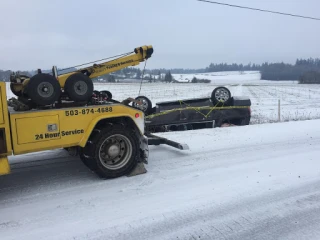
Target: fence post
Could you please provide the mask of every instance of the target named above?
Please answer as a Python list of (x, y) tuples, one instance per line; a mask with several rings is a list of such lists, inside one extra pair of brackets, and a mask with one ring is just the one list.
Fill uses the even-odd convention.
[(310, 98), (310, 92), (311, 90), (309, 88), (309, 100)]
[(278, 99), (278, 122), (282, 121), (281, 120), (280, 115), (281, 110), (280, 112), (280, 99)]

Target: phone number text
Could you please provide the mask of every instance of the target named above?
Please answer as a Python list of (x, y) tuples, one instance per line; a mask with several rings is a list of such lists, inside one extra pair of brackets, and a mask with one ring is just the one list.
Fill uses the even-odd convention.
[(104, 107), (102, 108), (90, 108), (86, 109), (72, 110), (65, 111), (65, 116), (71, 116), (86, 115), (91, 114), (104, 113), (108, 113), (113, 111), (112, 107)]

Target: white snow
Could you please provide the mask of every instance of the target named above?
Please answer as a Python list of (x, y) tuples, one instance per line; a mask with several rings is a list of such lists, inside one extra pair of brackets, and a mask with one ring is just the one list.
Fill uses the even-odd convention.
[[(175, 84), (144, 83), (139, 94), (140, 84), (135, 83), (109, 84), (95, 84), (95, 90), (110, 90), (116, 100), (142, 95), (148, 96), (154, 102), (200, 97), (209, 97), (213, 89), (219, 85), (227, 86), (233, 95), (250, 97), (252, 104), (252, 126), (220, 128), (157, 134), (189, 145), (190, 151), (180, 151), (167, 146), (150, 146), (149, 163), (146, 167), (149, 173), (129, 178), (125, 177), (111, 180), (100, 180), (83, 165), (78, 158), (68, 156), (64, 150), (47, 151), (11, 157), (12, 174), (0, 177), (0, 239), (49, 239), (211, 239), (319, 239), (320, 233), (320, 161), (320, 121), (319, 102), (320, 85), (300, 85), (293, 82), (279, 82), (263, 81), (242, 76), (226, 73), (228, 79), (217, 79), (210, 84), (179, 83)], [(277, 121), (277, 107), (279, 98), (281, 102), (281, 123), (268, 123)]]
[(147, 96), (155, 104), (162, 101), (179, 100), (191, 98), (210, 97), (214, 88), (218, 86), (224, 86), (228, 88), (233, 96), (250, 98), (252, 103), (252, 117), (251, 124), (258, 124), (278, 121), (278, 102), (280, 99), (280, 121), (290, 121), (316, 119), (320, 119), (320, 85), (312, 85), (298, 84), (291, 81), (281, 82), (266, 81), (258, 80), (251, 83), (244, 80), (238, 81), (234, 80), (233, 82), (229, 81), (222, 81), (218, 84), (212, 84), (174, 83), (143, 83), (139, 94), (140, 84), (135, 83), (117, 84), (96, 84), (95, 87), (98, 90), (107, 90), (111, 91), (115, 99), (121, 100), (128, 97), (135, 97), (139, 95)]
[(261, 79), (261, 75), (259, 71), (245, 71), (241, 72), (237, 71), (230, 71), (226, 72), (210, 72), (206, 73), (186, 74), (172, 74), (175, 80), (179, 81), (180, 82), (188, 82), (192, 80), (195, 76), (198, 79), (206, 79), (211, 81), (212, 83), (217, 84), (223, 83), (224, 84), (230, 82), (243, 82), (241, 83), (250, 82), (256, 82), (260, 80)]
[(184, 152), (164, 146), (151, 147), (147, 174), (129, 178), (125, 177), (103, 181), (87, 170), (78, 159), (69, 157), (61, 150), (11, 158), (13, 162), (13, 173), (0, 179), (0, 225), (1, 239), (92, 239), (277, 239), (317, 239), (320, 233), (319, 215), (320, 211), (320, 163), (318, 159), (320, 152), (320, 120), (307, 121), (202, 130), (161, 134), (172, 139), (189, 144), (190, 150)]

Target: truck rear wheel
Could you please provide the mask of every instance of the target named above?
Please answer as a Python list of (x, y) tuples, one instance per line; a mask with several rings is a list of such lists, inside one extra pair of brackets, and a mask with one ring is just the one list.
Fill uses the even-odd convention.
[(100, 130), (96, 128), (96, 131), (89, 140), (85, 148), (82, 149), (80, 153), (80, 158), (84, 164), (102, 178), (116, 178), (130, 173), (137, 164), (139, 156), (139, 140), (135, 133), (132, 129), (126, 128), (119, 124), (104, 128)]
[(77, 102), (85, 102), (89, 101), (92, 96), (94, 87), (93, 88), (93, 83), (91, 79), (87, 76), (81, 73), (77, 73), (70, 75), (67, 79), (64, 87), (65, 91), (71, 100)]

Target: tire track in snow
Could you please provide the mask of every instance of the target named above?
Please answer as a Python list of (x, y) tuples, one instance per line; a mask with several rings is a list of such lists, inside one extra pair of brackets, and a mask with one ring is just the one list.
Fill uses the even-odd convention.
[(98, 240), (107, 238), (112, 239), (203, 239), (237, 239), (241, 240), (246, 239), (287, 239), (287, 237), (298, 233), (311, 226), (314, 232), (313, 236), (316, 237), (320, 230), (319, 226), (320, 220), (320, 191), (317, 187), (320, 182), (314, 181), (298, 187), (292, 187), (284, 191), (275, 191), (271, 194), (261, 195), (254, 198), (250, 196), (244, 198), (240, 203), (236, 200), (226, 203), (219, 203), (209, 202), (205, 204), (193, 206), (192, 203), (187, 211), (174, 211), (155, 218), (147, 218), (125, 224), (121, 227), (113, 227), (101, 229), (97, 232), (92, 232), (83, 237), (75, 237), (75, 239), (90, 239)]

